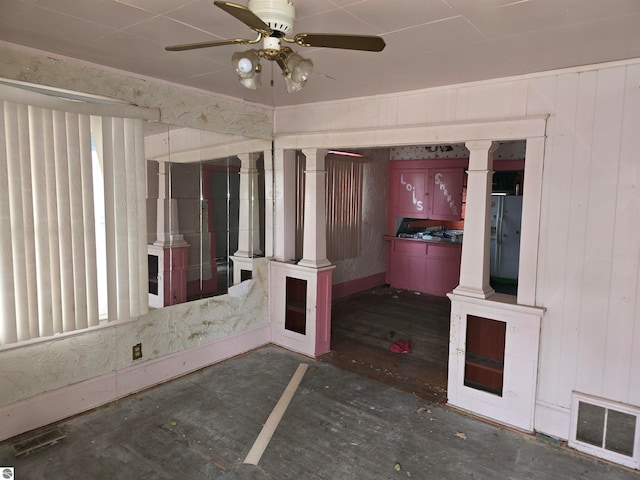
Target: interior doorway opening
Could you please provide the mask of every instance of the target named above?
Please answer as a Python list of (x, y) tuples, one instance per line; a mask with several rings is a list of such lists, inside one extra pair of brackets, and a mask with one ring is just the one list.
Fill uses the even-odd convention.
[[(335, 300), (332, 306), (331, 352), (320, 359), (341, 368), (407, 392), (435, 403), (444, 404), (447, 399), (447, 386), (450, 302), (447, 297), (431, 295), (385, 285)], [(393, 349), (392, 346), (408, 342), (409, 352), (402, 353), (402, 349)]]

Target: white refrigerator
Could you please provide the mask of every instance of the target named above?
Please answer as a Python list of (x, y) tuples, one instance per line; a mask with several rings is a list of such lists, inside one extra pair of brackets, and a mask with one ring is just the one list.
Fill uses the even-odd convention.
[(491, 203), (491, 239), (490, 276), (501, 281), (513, 281), (517, 283), (519, 263), (521, 219), (522, 215), (522, 196), (492, 194)]

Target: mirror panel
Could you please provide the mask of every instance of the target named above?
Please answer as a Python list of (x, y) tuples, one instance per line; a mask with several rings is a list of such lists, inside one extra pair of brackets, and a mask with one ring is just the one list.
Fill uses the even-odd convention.
[(150, 306), (157, 308), (227, 293), (229, 287), (252, 276), (245, 270), (234, 280), (233, 256), (249, 257), (262, 256), (265, 236), (264, 227), (265, 198), (263, 149), (270, 148), (270, 142), (208, 132), (163, 124), (156, 123), (145, 126), (145, 153), (147, 157), (147, 213), (149, 258), (149, 291)]

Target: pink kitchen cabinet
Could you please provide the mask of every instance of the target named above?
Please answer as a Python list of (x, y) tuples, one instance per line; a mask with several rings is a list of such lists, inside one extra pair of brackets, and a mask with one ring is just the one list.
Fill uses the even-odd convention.
[(392, 208), (396, 217), (403, 217), (425, 219), (429, 218), (430, 210), (427, 205), (427, 198), (428, 194), (427, 189), (429, 182), (427, 170), (403, 170), (394, 171), (391, 176), (391, 196)]
[(441, 296), (445, 295), (453, 290), (459, 282), (461, 255), (461, 244), (457, 243), (434, 242), (388, 237), (388, 263), (389, 267), (386, 281), (394, 288), (401, 288)]
[(390, 275), (389, 282), (391, 286), (406, 289), (411, 289), (421, 291), (425, 288), (426, 272), (426, 243), (422, 242), (406, 241), (391, 241), (390, 258)]
[(464, 172), (464, 161), (457, 160), (437, 161), (393, 161), (390, 166), (389, 185), (389, 207), (388, 234), (395, 234), (394, 227), (397, 218), (407, 218), (458, 221), (462, 219), (462, 207)]
[(429, 219), (461, 221), (463, 184), (464, 178), (464, 170), (459, 168), (444, 168), (440, 169), (429, 169), (428, 184), (431, 190), (428, 194), (429, 198), (428, 203), (430, 212), (429, 213)]
[(427, 247), (426, 268), (427, 273), (425, 283), (424, 292), (436, 295), (445, 295), (458, 286), (459, 282), (461, 258), (461, 245), (452, 246), (429, 243)]

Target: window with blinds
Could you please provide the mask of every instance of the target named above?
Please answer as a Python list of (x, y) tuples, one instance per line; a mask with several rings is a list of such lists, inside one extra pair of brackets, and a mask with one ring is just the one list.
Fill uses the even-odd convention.
[(328, 156), (326, 163), (327, 169), (327, 194), (326, 203), (327, 225), (327, 258), (333, 262), (359, 256), (361, 245), (362, 210), (363, 168), (362, 160), (345, 157), (336, 157)]
[[(148, 312), (146, 255), (145, 168), (141, 120), (99, 116), (31, 105), (0, 98), (0, 236), (0, 346), (100, 325), (99, 271), (104, 272), (108, 321), (131, 318)], [(104, 212), (104, 225), (96, 225), (96, 207)]]
[[(362, 225), (362, 209), (364, 162), (362, 158), (354, 158), (332, 155), (328, 155), (325, 161), (327, 174), (326, 216), (327, 258), (334, 262), (360, 256)], [(299, 153), (296, 158), (296, 258), (302, 258), (302, 248), (304, 221), (304, 182), (305, 156)]]

